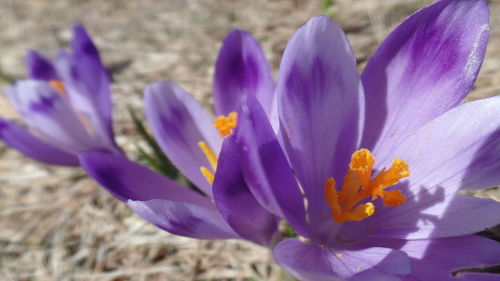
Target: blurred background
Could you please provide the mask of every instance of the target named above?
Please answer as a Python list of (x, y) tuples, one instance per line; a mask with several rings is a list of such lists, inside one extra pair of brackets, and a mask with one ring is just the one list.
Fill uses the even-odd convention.
[[(113, 79), (112, 89), (115, 108), (115, 129), (119, 143), (132, 159), (137, 153), (135, 144), (142, 142), (126, 109), (130, 105), (142, 116), (142, 92), (146, 84), (160, 80), (171, 80), (181, 85), (209, 108), (211, 104), (213, 65), (224, 35), (233, 28), (248, 30), (260, 42), (276, 73), (286, 43), (295, 30), (316, 14), (325, 13), (342, 26), (351, 41), (361, 70), (374, 49), (395, 26), (409, 15), (430, 2), (426, 0), (337, 0), (332, 2), (319, 0), (204, 0), (194, 1), (174, 0), (150, 1), (96, 0), (0, 0), (0, 87), (25, 77), (24, 54), (28, 48), (36, 49), (51, 57), (59, 46), (66, 46), (71, 36), (71, 25), (81, 21), (92, 36)], [(148, 280), (184, 281), (189, 280), (240, 280), (251, 281), (280, 280), (267, 250), (253, 244), (239, 241), (201, 241), (170, 235), (148, 224), (129, 211), (126, 205), (115, 199), (85, 176), (80, 168), (59, 168), (42, 165), (29, 160), (0, 143), (0, 280), (93, 280), (97, 281)], [(471, 100), (500, 94), (500, 0), (490, 1), (491, 15), (491, 36), (487, 55), (475, 87), (467, 99)], [(1, 94), (0, 99), (0, 115), (14, 120), (18, 116)], [(492, 189), (478, 195), (500, 199), (498, 190)]]

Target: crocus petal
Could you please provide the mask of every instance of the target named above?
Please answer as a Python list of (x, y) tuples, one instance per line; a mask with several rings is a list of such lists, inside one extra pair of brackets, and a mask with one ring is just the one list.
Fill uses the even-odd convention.
[(45, 80), (58, 80), (58, 77), (56, 73), (55, 69), (50, 61), (38, 52), (33, 50), (29, 50), (26, 55), (27, 77), (32, 79)]
[[(349, 235), (356, 233), (364, 233), (358, 227), (363, 227), (377, 229), (369, 235), (382, 235), (397, 238), (419, 239), (430, 237), (447, 237), (475, 233), (500, 222), (500, 203), (490, 200), (467, 197), (456, 194), (462, 188), (472, 189), (492, 187), (500, 184), (500, 119), (498, 119), (498, 110), (500, 106), (500, 96), (462, 104), (423, 126), (393, 151), (394, 156), (408, 161), (411, 175), (408, 179), (395, 188), (403, 191), (408, 201), (397, 208), (382, 207), (371, 217), (362, 222), (349, 224)], [(382, 166), (388, 166), (388, 160), (382, 160)]]
[(447, 191), (455, 191), (460, 188), (477, 189), (495, 186), (500, 184), (500, 161), (500, 120), (497, 115), (500, 107), (500, 95), (491, 98), (465, 103), (430, 122), (415, 132), (392, 153), (396, 156), (409, 162), (411, 174), (410, 178), (412, 185), (416, 184), (431, 187), (446, 183)]
[(288, 44), (283, 56), (277, 88), (279, 113), (284, 143), (293, 169), (301, 183), (308, 201), (308, 212), (312, 224), (319, 227), (332, 220), (328, 217), (329, 209), (324, 198), (324, 186), (326, 178), (333, 177), (340, 181), (344, 176), (347, 166), (338, 163), (348, 163), (351, 156), (357, 146), (361, 127), (360, 116), (364, 107), (362, 87), (353, 54), (348, 41), (342, 30), (325, 16), (316, 16), (296, 32)]
[(283, 217), (292, 225), (296, 232), (306, 237), (310, 237), (314, 231), (307, 223), (303, 197), (282, 149), (264, 111), (257, 100), (252, 95), (246, 95), (242, 100), (242, 107), (239, 114), (238, 123), (238, 127), (234, 133), (237, 141), (237, 146), (240, 153), (242, 169), (245, 181), (253, 194), (259, 203), (270, 212), (278, 216)]
[(239, 30), (233, 30), (225, 38), (216, 63), (214, 79), (214, 91), (213, 89), (215, 111), (219, 115), (227, 115), (231, 112), (237, 110), (239, 99), (244, 94), (254, 94), (261, 103), (268, 114), (270, 114), (274, 96), (275, 87), (270, 66), (259, 44), (249, 33)]
[(217, 211), (215, 207), (208, 198), (202, 196), (179, 185), (175, 182), (147, 168), (134, 163), (121, 156), (97, 152), (81, 152), (80, 157), (81, 164), (87, 173), (119, 199), (127, 202), (133, 211), (148, 221), (174, 234), (203, 239), (221, 239), (238, 237), (230, 228)]
[(37, 80), (23, 80), (17, 82), (15, 86), (11, 86), (6, 88), (7, 95), (14, 106), (21, 115), (27, 124), (42, 135), (44, 140), (64, 149), (71, 152), (76, 153), (80, 151), (99, 147), (98, 143), (89, 135), (76, 114), (71, 109), (65, 98), (46, 82)]
[(317, 281), (344, 280), (362, 272), (366, 270), (375, 269), (379, 272), (389, 275), (400, 274), (406, 274), (410, 272), (410, 262), (406, 254), (400, 251), (387, 248), (378, 247), (341, 249), (327, 248), (311, 242), (305, 243), (297, 239), (288, 239), (277, 245), (274, 251), (274, 256), (277, 262), (281, 265), (297, 278), (306, 281)]
[(444, 188), (440, 187), (433, 193), (429, 193), (424, 190), (417, 197), (406, 202), (409, 207), (403, 209), (404, 205), (394, 209), (380, 206), (380, 210), (371, 217), (361, 222), (345, 223), (339, 232), (338, 238), (352, 240), (366, 239), (370, 237), (379, 237), (403, 239), (418, 239), (446, 237), (471, 234), (496, 225), (500, 220), (500, 203), (492, 200), (456, 195), (447, 195)]
[(371, 269), (362, 272), (348, 279), (348, 281), (367, 281), (365, 280), (374, 281), (402, 281), (402, 276), (395, 275), (382, 272), (376, 269)]
[[(82, 24), (76, 24), (73, 28), (74, 36), (70, 46), (72, 46), (75, 71), (83, 83), (82, 86), (87, 87), (87, 91), (82, 91), (83, 94), (92, 95), (91, 100), (97, 108), (100, 115), (105, 122), (111, 122), (112, 116), (112, 107), (109, 86), (109, 77), (101, 61), (98, 51)], [(73, 72), (73, 79), (78, 79)]]
[(90, 123), (94, 134), (107, 141), (109, 147), (113, 147), (114, 153), (121, 154), (121, 152), (114, 143), (112, 125), (112, 106), (110, 92), (110, 84), (108, 75), (104, 67), (101, 62), (98, 51), (83, 26), (78, 24), (73, 27), (74, 37), (72, 43), (73, 53), (70, 54), (62, 50), (57, 54), (54, 62), (63, 83), (69, 99), (73, 107)]
[(79, 154), (81, 165), (88, 174), (116, 197), (122, 201), (133, 200), (145, 201), (155, 199), (161, 199), (177, 201), (208, 207), (213, 206), (209, 199), (200, 195), (199, 194), (184, 187), (160, 174), (140, 165), (126, 159), (125, 157), (101, 152), (88, 151)]
[(190, 95), (180, 87), (174, 83), (168, 82), (158, 82), (148, 86), (145, 91), (145, 113), (153, 133), (158, 143), (166, 155), (185, 176), (209, 196), (212, 196), (211, 187), (200, 171), (200, 167), (210, 168), (209, 162), (197, 143), (201, 141), (205, 142), (214, 153), (218, 153), (221, 145), (221, 138), (213, 126), (212, 120), (203, 107)]
[(144, 219), (160, 228), (165, 230), (173, 234), (200, 239), (223, 239), (240, 238), (232, 230), (217, 211), (215, 207), (209, 208), (183, 202), (156, 199), (147, 201), (137, 201), (129, 200), (128, 204), (130, 208)]
[(404, 241), (390, 240), (378, 243), (386, 247), (391, 247), (399, 249), (407, 253), (411, 260), (411, 273), (401, 279), (403, 280), (420, 281), (436, 280), (451, 281), (461, 280), (480, 281), (499, 280), (500, 276), (498, 274), (471, 272), (467, 273), (463, 272), (454, 277), (452, 274), (460, 270), (475, 268), (482, 268), (486, 266), (495, 266), (500, 264), (500, 245), (498, 242), (477, 236), (470, 235), (450, 238), (428, 239)]
[(424, 124), (457, 105), (471, 89), (483, 60), (489, 33), (489, 13), (486, 0), (461, 0), (457, 1), (443, 0), (423, 9), (411, 16), (392, 32), (371, 58), (362, 75), (366, 97), (366, 108), (364, 137), (362, 146), (380, 154), (391, 153), (395, 145)]
[(0, 139), (5, 142), (9, 146), (17, 150), (26, 156), (45, 163), (54, 165), (77, 166), (78, 162), (76, 155), (70, 154), (34, 136), (22, 127), (10, 121), (0, 118)]
[(272, 241), (273, 235), (277, 232), (278, 222), (278, 218), (261, 207), (250, 191), (243, 178), (240, 166), (240, 161), (234, 136), (229, 136), (225, 138), (222, 146), (213, 185), (214, 200), (221, 214), (228, 223), (241, 237), (255, 242), (264, 246), (268, 246)]

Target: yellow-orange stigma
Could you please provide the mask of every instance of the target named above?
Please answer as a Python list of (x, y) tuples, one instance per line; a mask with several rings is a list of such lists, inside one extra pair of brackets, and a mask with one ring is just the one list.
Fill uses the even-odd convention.
[(50, 80), (49, 83), (61, 96), (66, 96), (66, 91), (65, 93), (64, 85), (61, 81), (55, 80)]
[(232, 112), (227, 116), (219, 116), (216, 120), (215, 119), (214, 126), (218, 131), (222, 138), (223, 137), (224, 137), (230, 134), (231, 134), (232, 130), (237, 127), (237, 114), (236, 112)]
[[(197, 143), (204, 154), (209, 163), (211, 170), (203, 166), (199, 170), (209, 183), (212, 184), (214, 180), (214, 174), (216, 170), (218, 160), (216, 155), (205, 142), (201, 141)], [(232, 112), (227, 116), (220, 116), (214, 121), (214, 126), (218, 131), (222, 138), (226, 136), (231, 134), (233, 129), (237, 126), (237, 112)]]
[(375, 206), (372, 202), (360, 203), (369, 197), (373, 201), (380, 197), (383, 201), (384, 206), (391, 206), (395, 207), (404, 203), (407, 200), (400, 190), (394, 190), (386, 191), (385, 189), (398, 183), (399, 180), (410, 175), (408, 165), (406, 162), (396, 158), (388, 170), (384, 168), (376, 177), (372, 179), (372, 169), (375, 159), (368, 149), (361, 149), (353, 153), (347, 174), (344, 179), (342, 187), (338, 192), (336, 188), (336, 182), (334, 178), (330, 178), (326, 179), (325, 188), (325, 197), (331, 209), (331, 216), (337, 222), (341, 223), (349, 221), (360, 221), (374, 214), (375, 210)]

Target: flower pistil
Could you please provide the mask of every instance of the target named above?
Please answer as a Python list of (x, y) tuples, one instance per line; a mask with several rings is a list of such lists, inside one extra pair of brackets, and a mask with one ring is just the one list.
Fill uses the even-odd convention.
[(400, 190), (384, 190), (400, 182), (399, 180), (410, 175), (408, 164), (404, 161), (396, 158), (389, 169), (383, 169), (372, 181), (372, 169), (375, 159), (368, 149), (361, 149), (353, 153), (347, 174), (344, 179), (342, 187), (338, 192), (336, 188), (336, 182), (334, 178), (327, 178), (325, 184), (325, 197), (331, 209), (331, 216), (336, 222), (341, 223), (348, 221), (360, 221), (372, 215), (375, 211), (375, 205), (371, 202), (360, 203), (369, 197), (373, 202), (378, 198), (382, 198), (384, 206), (391, 206), (396, 207), (402, 204), (406, 201), (406, 197), (402, 194)]

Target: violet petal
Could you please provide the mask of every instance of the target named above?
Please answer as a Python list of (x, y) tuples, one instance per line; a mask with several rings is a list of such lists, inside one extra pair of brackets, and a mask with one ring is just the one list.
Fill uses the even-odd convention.
[[(497, 111), (500, 107), (500, 96), (463, 104), (445, 113), (417, 130), (393, 151), (393, 157), (399, 157), (409, 163), (410, 177), (390, 189), (400, 189), (406, 196), (407, 202), (398, 207), (380, 207), (373, 216), (358, 223), (348, 223), (343, 226), (343, 231), (349, 229), (345, 235), (350, 236), (356, 234), (386, 236), (398, 238), (418, 239), (432, 237), (447, 237), (475, 233), (500, 222), (500, 203), (490, 200), (467, 197), (456, 193), (461, 189), (476, 189), (492, 187), (500, 184), (500, 124)], [(385, 157), (377, 167), (387, 167), (392, 159)], [(363, 229), (373, 228), (369, 234)]]
[(207, 207), (213, 206), (208, 198), (201, 195), (184, 187), (162, 175), (136, 163), (130, 161), (122, 156), (98, 152), (81, 152), (79, 155), (82, 168), (95, 180), (99, 183), (116, 197), (122, 201), (133, 200), (147, 201), (153, 199), (160, 199), (180, 201)]
[(247, 32), (240, 30), (233, 30), (225, 38), (215, 66), (214, 85), (213, 93), (215, 110), (218, 115), (227, 115), (231, 112), (237, 110), (238, 102), (243, 94), (251, 94), (256, 96), (268, 114), (270, 113), (274, 97), (274, 93), (275, 87), (270, 66), (258, 42)]
[(27, 77), (31, 79), (46, 80), (58, 80), (58, 75), (57, 75), (54, 67), (50, 61), (38, 52), (34, 50), (28, 50), (26, 54)]
[(209, 196), (212, 196), (211, 187), (200, 171), (200, 167), (210, 168), (209, 162), (198, 145), (198, 142), (204, 141), (216, 155), (220, 151), (221, 139), (213, 125), (210, 117), (201, 105), (190, 95), (180, 87), (173, 83), (169, 82), (158, 82), (148, 86), (145, 91), (145, 111), (148, 122), (158, 143), (166, 155), (179, 170), (191, 181)]
[(32, 135), (32, 134), (22, 127), (13, 122), (4, 119), (0, 117), (0, 139), (12, 148), (17, 150), (26, 156), (34, 159), (34, 160), (53, 165), (76, 166), (79, 164), (76, 155), (66, 152)]
[(446, 0), (437, 2), (415, 13), (394, 30), (381, 45), (367, 64), (362, 75), (366, 97), (366, 109), (364, 133), (362, 146), (378, 154), (389, 154), (398, 142), (403, 140), (414, 130), (460, 103), (472, 87), (484, 57), (489, 33), (489, 12), (486, 0), (468, 0), (452, 1)]
[(160, 228), (173, 234), (183, 236), (200, 239), (224, 239), (239, 238), (227, 224), (219, 213), (215, 207), (211, 208), (178, 201), (165, 200), (159, 199), (145, 201), (137, 201), (129, 200), (128, 205), (132, 210), (144, 219)]
[(221, 214), (228, 223), (241, 237), (255, 242), (264, 246), (268, 246), (272, 241), (274, 235), (278, 229), (278, 218), (260, 206), (244, 181), (240, 166), (240, 161), (234, 136), (231, 135), (226, 137), (223, 143), (220, 154), (216, 173), (213, 185), (214, 200)]
[(405, 253), (401, 251), (388, 248), (377, 247), (363, 248), (338, 249), (321, 246), (313, 242), (302, 242), (296, 238), (283, 241), (277, 245), (274, 251), (274, 256), (277, 262), (281, 265), (297, 278), (307, 281), (342, 280), (349, 278), (366, 270), (376, 269), (380, 272), (390, 275), (399, 274), (406, 274), (410, 272), (410, 261)]
[(259, 203), (270, 212), (287, 220), (299, 234), (309, 237), (314, 233), (314, 229), (309, 226), (306, 220), (306, 215), (303, 196), (290, 167), (264, 111), (257, 100), (251, 96), (245, 96), (242, 103), (242, 107), (238, 121), (238, 127), (235, 133), (237, 144), (240, 154), (243, 174), (246, 182), (251, 191)]
[(90, 135), (85, 128), (77, 115), (73, 112), (66, 99), (45, 81), (35, 80), (20, 80), (15, 85), (6, 88), (8, 97), (23, 119), (30, 127), (40, 133), (44, 140), (56, 146), (64, 147), (65, 150), (75, 153), (84, 150), (100, 148), (99, 142)]
[[(324, 16), (316, 16), (297, 31), (289, 42), (285, 50), (280, 68), (277, 91), (281, 131), (286, 150), (293, 169), (304, 190), (305, 195), (310, 203), (307, 210), (312, 225), (322, 226), (332, 221), (328, 216), (329, 208), (324, 197), (325, 180), (330, 177), (342, 179), (352, 154), (357, 147), (362, 127), (360, 117), (364, 108), (362, 87), (355, 61), (349, 42), (340, 27)], [(330, 228), (324, 227), (325, 235), (331, 232)]]
[(112, 125), (112, 107), (110, 89), (110, 82), (107, 72), (102, 63), (96, 47), (82, 25), (76, 24), (73, 29), (74, 37), (72, 41), (73, 53), (71, 54), (61, 49), (56, 55), (54, 63), (63, 83), (69, 100), (73, 108), (88, 120), (88, 122), (94, 132), (106, 145), (111, 152), (118, 154), (123, 154), (114, 141)]
[[(482, 281), (499, 280), (499, 274), (472, 272), (464, 272), (458, 273), (457, 271), (474, 268), (478, 269), (489, 266), (496, 266), (500, 265), (500, 245), (498, 242), (481, 237), (472, 235), (448, 238), (412, 240), (408, 241), (396, 240), (392, 240), (373, 242), (380, 244), (385, 247), (395, 248), (407, 253), (410, 258), (411, 266), (411, 273), (404, 277), (403, 280), (422, 281), (434, 280), (453, 281), (459, 280)], [(453, 278), (453, 273), (459, 274)]]

